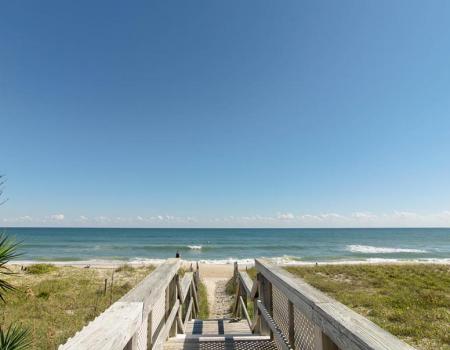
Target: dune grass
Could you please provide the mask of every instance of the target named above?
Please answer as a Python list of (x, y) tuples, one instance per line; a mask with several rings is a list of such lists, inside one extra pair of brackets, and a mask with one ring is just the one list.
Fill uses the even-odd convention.
[[(0, 325), (7, 327), (11, 324), (21, 324), (29, 330), (32, 343), (31, 349), (55, 349), (82, 328), (86, 323), (94, 318), (129, 290), (151, 271), (154, 267), (147, 267), (116, 269), (102, 269), (47, 266), (49, 264), (36, 264), (28, 267), (26, 271), (22, 271), (15, 266), (14, 270), (17, 274), (5, 277), (19, 290), (15, 292), (7, 293), (6, 303), (0, 303)], [(112, 289), (111, 283), (113, 279)]]
[(26, 268), (26, 272), (29, 274), (33, 274), (37, 275), (40, 274), (44, 274), (58, 270), (57, 269), (57, 267), (51, 264), (38, 263), (40, 264), (35, 264), (31, 265)]
[[(226, 293), (234, 297), (233, 300), (232, 304), (230, 306), (230, 312), (233, 313), (236, 300), (236, 295), (237, 289), (236, 291), (237, 286), (236, 281), (233, 276), (226, 284)], [(253, 301), (248, 298), (247, 303), (247, 311), (251, 320), (253, 320), (254, 316), (254, 306)], [(252, 274), (251, 270), (246, 271), (248, 272), (253, 281), (254, 279), (253, 275), (254, 276), (256, 276), (256, 269), (251, 269), (255, 272)], [(243, 314), (242, 317), (244, 317)]]
[(450, 349), (450, 265), (441, 265), (405, 264), (403, 265), (326, 265), (302, 267), (286, 267), (288, 271), (302, 278), (310, 284), (358, 312), (380, 326), (418, 349)]
[(208, 295), (206, 287), (204, 283), (200, 280), (199, 282), (198, 289), (198, 293), (199, 313), (198, 318), (204, 320), (208, 319), (210, 313), (208, 301)]

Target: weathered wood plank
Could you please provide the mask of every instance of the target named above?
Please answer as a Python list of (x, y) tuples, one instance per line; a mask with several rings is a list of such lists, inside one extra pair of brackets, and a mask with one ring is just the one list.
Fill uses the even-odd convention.
[(179, 300), (176, 300), (176, 301), (168, 317), (163, 329), (162, 329), (154, 343), (153, 349), (157, 350), (158, 349), (162, 349), (164, 344), (164, 343), (168, 337), (173, 323), (175, 321), (175, 317), (177, 316), (179, 306), (180, 306)]
[(178, 271), (181, 264), (180, 259), (169, 259), (158, 267), (142, 281), (119, 300), (122, 302), (144, 302), (144, 313), (149, 313), (152, 308), (157, 301), (159, 296), (162, 294)]
[(58, 350), (123, 350), (130, 340), (140, 327), (142, 320), (143, 302), (116, 302), (103, 313), (86, 326), (72, 338), (67, 341), (64, 345), (60, 345)]
[(167, 350), (200, 350), (211, 349), (234, 350), (277, 350), (275, 343), (266, 337), (227, 337), (215, 337), (191, 339), (184, 339), (172, 338), (165, 344), (164, 349)]
[(195, 320), (188, 322), (186, 329), (186, 337), (193, 336), (209, 336), (207, 337), (216, 336), (225, 336), (246, 335), (251, 336), (252, 334), (247, 322), (244, 320), (236, 322), (235, 320), (219, 319), (221, 320)]
[(180, 282), (179, 286), (180, 288), (180, 292), (181, 302), (184, 303), (186, 297), (189, 291), (190, 284), (192, 283), (193, 279), (193, 274), (194, 273), (190, 272), (185, 273), (185, 274)]
[(410, 350), (415, 349), (379, 327), (369, 320), (311, 286), (301, 279), (291, 274), (285, 270), (264, 259), (256, 259), (255, 264), (257, 271), (261, 273), (274, 285), (293, 303), (295, 307), (314, 323), (319, 326), (326, 335), (341, 349), (358, 350)]
[(195, 313), (197, 316), (200, 311), (198, 297), (197, 292), (197, 288), (195, 283), (192, 283), (191, 286), (192, 296), (194, 300), (194, 307)]
[(249, 316), (247, 309), (247, 308), (241, 295), (239, 298), (239, 299), (245, 317), (249, 327), (251, 330), (252, 324), (252, 323)]
[(189, 304), (186, 313), (183, 325), (183, 329), (185, 333), (186, 330), (187, 323), (191, 318), (191, 316), (193, 304), (193, 298), (191, 298), (189, 302)]
[(239, 271), (238, 274), (244, 288), (245, 292), (248, 296), (250, 296), (252, 291), (253, 286), (253, 282), (249, 276), (247, 272)]

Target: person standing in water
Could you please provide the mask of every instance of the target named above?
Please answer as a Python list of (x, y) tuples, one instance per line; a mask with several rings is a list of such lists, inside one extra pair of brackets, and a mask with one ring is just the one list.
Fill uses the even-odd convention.
[(180, 255), (178, 249), (176, 252), (176, 258), (180, 258)]

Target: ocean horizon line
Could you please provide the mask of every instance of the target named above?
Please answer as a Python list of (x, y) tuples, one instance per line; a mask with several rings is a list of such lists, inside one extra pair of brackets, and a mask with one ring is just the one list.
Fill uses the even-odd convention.
[(10, 228), (17, 229), (38, 228), (43, 229), (55, 229), (59, 228), (70, 229), (165, 229), (169, 230), (177, 229), (190, 230), (188, 229), (197, 230), (213, 230), (217, 229), (226, 230), (256, 230), (260, 229), (265, 230), (286, 230), (295, 229), (318, 230), (324, 230), (328, 229), (337, 230), (345, 230), (362, 229), (366, 230), (391, 229), (450, 229), (450, 226), (373, 226), (369, 227), (365, 226), (349, 227), (340, 226), (320, 227), (261, 227), (226, 227), (214, 226), (208, 227), (204, 226), (194, 227), (179, 226), (169, 227), (164, 226), (160, 227), (157, 226), (149, 227), (121, 226), (0, 226), (0, 229), (6, 229)]

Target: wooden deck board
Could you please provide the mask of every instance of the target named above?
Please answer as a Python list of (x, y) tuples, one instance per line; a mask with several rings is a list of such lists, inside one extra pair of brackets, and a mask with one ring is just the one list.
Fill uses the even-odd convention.
[(164, 350), (230, 350), (234, 349), (241, 350), (251, 350), (255, 349), (268, 350), (273, 350), (277, 348), (270, 337), (254, 335), (252, 334), (247, 322), (244, 320), (236, 321), (225, 319), (223, 320), (193, 320), (189, 322), (186, 328), (186, 334), (177, 336), (169, 339), (164, 345)]
[(225, 319), (223, 320), (193, 320), (188, 323), (185, 333), (188, 335), (200, 335), (204, 336), (225, 335), (252, 335), (250, 328), (245, 320), (236, 321)]
[(235, 337), (228, 337), (228, 336), (221, 340), (216, 340), (216, 338), (208, 339), (188, 339), (182, 340), (175, 337), (168, 340), (164, 345), (164, 350), (235, 350), (251, 350), (255, 349), (266, 350), (275, 350), (277, 348), (273, 341), (269, 339), (258, 339), (259, 337), (255, 336), (254, 339), (239, 339), (235, 339)]

